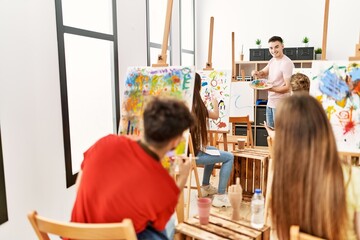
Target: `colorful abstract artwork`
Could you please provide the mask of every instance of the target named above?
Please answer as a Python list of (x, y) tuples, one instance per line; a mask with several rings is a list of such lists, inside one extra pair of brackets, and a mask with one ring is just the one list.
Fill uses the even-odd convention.
[(360, 62), (343, 62), (318, 61), (313, 62), (312, 71), (311, 82), (310, 93), (318, 99), (322, 104), (330, 122), (332, 125), (337, 143), (338, 150), (346, 152), (360, 152)]
[(197, 71), (201, 77), (201, 95), (204, 102), (206, 106), (211, 111), (214, 107), (212, 104), (212, 98), (216, 98), (218, 102), (219, 112), (219, 118), (215, 120), (209, 120), (209, 128), (212, 130), (229, 130), (230, 101), (230, 93), (231, 75), (231, 71)]
[[(123, 91), (120, 128), (120, 134), (133, 135), (141, 135), (143, 130), (142, 121), (142, 116), (144, 105), (150, 96), (171, 96), (186, 101), (191, 110), (194, 87), (194, 78), (195, 74), (192, 67), (161, 67), (157, 68), (147, 67), (130, 67), (127, 71), (126, 78), (124, 82)], [(181, 155), (187, 152), (188, 132), (185, 132), (184, 142), (181, 142), (175, 151), (169, 154), (167, 158), (161, 161), (165, 168), (169, 169), (172, 163), (168, 157), (175, 155)]]

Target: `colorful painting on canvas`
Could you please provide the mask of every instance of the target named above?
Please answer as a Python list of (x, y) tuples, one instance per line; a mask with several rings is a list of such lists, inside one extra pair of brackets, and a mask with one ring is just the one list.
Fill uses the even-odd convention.
[[(120, 130), (119, 129), (120, 134), (135, 135), (142, 135), (142, 116), (144, 104), (150, 96), (171, 96), (186, 101), (191, 110), (194, 87), (194, 71), (192, 67), (161, 67), (157, 68), (147, 67), (130, 67), (127, 71), (126, 78), (124, 82), (123, 90), (121, 115)], [(175, 149), (174, 153), (169, 153), (169, 155), (180, 155), (186, 153), (187, 149), (188, 132), (186, 131), (184, 141)], [(164, 167), (169, 168), (172, 163), (166, 158), (163, 162)]]
[(204, 102), (206, 106), (209, 110), (213, 110), (212, 100), (215, 96), (218, 102), (219, 112), (219, 118), (215, 120), (209, 120), (209, 128), (212, 130), (229, 130), (230, 101), (230, 93), (231, 75), (231, 71), (212, 71), (197, 71), (201, 77), (201, 95)]
[(313, 62), (312, 71), (311, 82), (310, 93), (318, 99), (322, 103), (329, 120), (332, 125), (337, 143), (338, 150), (345, 152), (360, 152), (360, 62), (343, 62), (321, 61)]

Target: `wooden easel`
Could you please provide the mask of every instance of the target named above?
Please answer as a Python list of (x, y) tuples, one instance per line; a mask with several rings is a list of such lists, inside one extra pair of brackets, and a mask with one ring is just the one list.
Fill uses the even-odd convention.
[(210, 20), (210, 27), (209, 40), (208, 57), (208, 62), (206, 63), (206, 67), (202, 70), (214, 70), (212, 66), (212, 53), (213, 37), (214, 20), (214, 17), (211, 17)]
[(232, 81), (233, 81), (237, 80), (234, 78), (236, 77), (235, 74), (236, 76), (235, 65), (235, 34), (236, 33), (232, 32)]
[(166, 67), (169, 65), (165, 62), (167, 61), (167, 57), (168, 41), (170, 29), (171, 20), (172, 12), (173, 0), (168, 0), (166, 16), (165, 23), (163, 39), (162, 47), (162, 51), (160, 55), (158, 57), (158, 61), (156, 64), (152, 64), (152, 67)]
[(321, 60), (326, 60), (326, 56), (327, 40), (328, 21), (329, 9), (329, 1), (331, 0), (325, 0), (324, 20), (323, 33), (322, 50)]
[(359, 42), (357, 45), (356, 43), (355, 52), (355, 56), (353, 57), (349, 57), (349, 61), (355, 61), (360, 60), (360, 33), (359, 34)]
[[(236, 33), (232, 32), (232, 81), (237, 81), (236, 78), (236, 72), (235, 55), (235, 34)], [(242, 69), (240, 72), (242, 77), (241, 81), (245, 81), (245, 71)], [(240, 60), (242, 61), (241, 58)], [(242, 52), (241, 53), (242, 55)]]

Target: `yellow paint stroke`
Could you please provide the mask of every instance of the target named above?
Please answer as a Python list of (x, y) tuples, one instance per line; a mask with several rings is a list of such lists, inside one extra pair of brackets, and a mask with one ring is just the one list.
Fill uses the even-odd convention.
[(335, 108), (333, 107), (335, 106), (328, 106), (326, 110), (327, 116), (330, 122), (331, 116), (332, 114), (336, 112)]

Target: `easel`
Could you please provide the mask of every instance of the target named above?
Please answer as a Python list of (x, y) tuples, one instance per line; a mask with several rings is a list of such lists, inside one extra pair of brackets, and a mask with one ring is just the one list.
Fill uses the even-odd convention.
[(210, 20), (210, 28), (209, 39), (208, 56), (208, 62), (206, 63), (206, 67), (202, 70), (215, 70), (212, 67), (212, 53), (213, 37), (214, 20), (214, 17), (211, 17)]
[[(172, 12), (173, 0), (168, 0), (164, 31), (162, 47), (162, 51), (160, 55), (158, 57), (158, 61), (156, 64), (152, 64), (152, 67), (166, 67), (169, 65), (166, 63), (167, 59), (167, 55), (168, 41), (170, 29), (171, 19)], [(184, 222), (185, 219), (188, 218), (189, 207), (190, 201), (190, 193), (187, 201), (187, 216), (184, 216), (184, 192), (185, 191), (181, 190), (178, 203), (176, 207), (176, 211), (177, 217), (179, 223)], [(201, 196), (201, 194), (199, 180), (197, 172), (195, 159), (191, 159), (191, 167), (190, 174), (191, 174), (193, 170), (195, 175), (197, 185), (198, 187), (199, 196)], [(192, 148), (192, 156), (195, 156), (194, 153), (192, 145), (191, 136), (189, 132), (189, 146), (191, 150)], [(191, 180), (190, 178), (190, 183), (188, 183), (189, 189), (191, 185)], [(175, 181), (176, 180), (176, 176), (174, 176)]]
[(355, 56), (353, 57), (349, 57), (349, 61), (355, 61), (360, 60), (360, 33), (359, 34), (359, 42), (357, 45), (356, 43), (355, 52)]
[(325, 0), (324, 20), (323, 33), (322, 50), (321, 60), (326, 60), (326, 56), (327, 40), (327, 34), (328, 24), (329, 6), (329, 1), (331, 0)]
[[(235, 34), (236, 33), (232, 32), (232, 81), (236, 81), (236, 72), (235, 55)], [(245, 71), (242, 69), (240, 72), (242, 77), (241, 81), (245, 81)], [(241, 50), (241, 57), (243, 53)], [(242, 59), (239, 60), (242, 61)]]
[(158, 61), (156, 64), (152, 64), (152, 67), (166, 67), (169, 65), (165, 62), (167, 61), (167, 57), (168, 41), (170, 29), (171, 19), (172, 12), (173, 0), (168, 0), (167, 7), (166, 17), (165, 22), (164, 33), (163, 37), (162, 50), (161, 54), (158, 57)]

